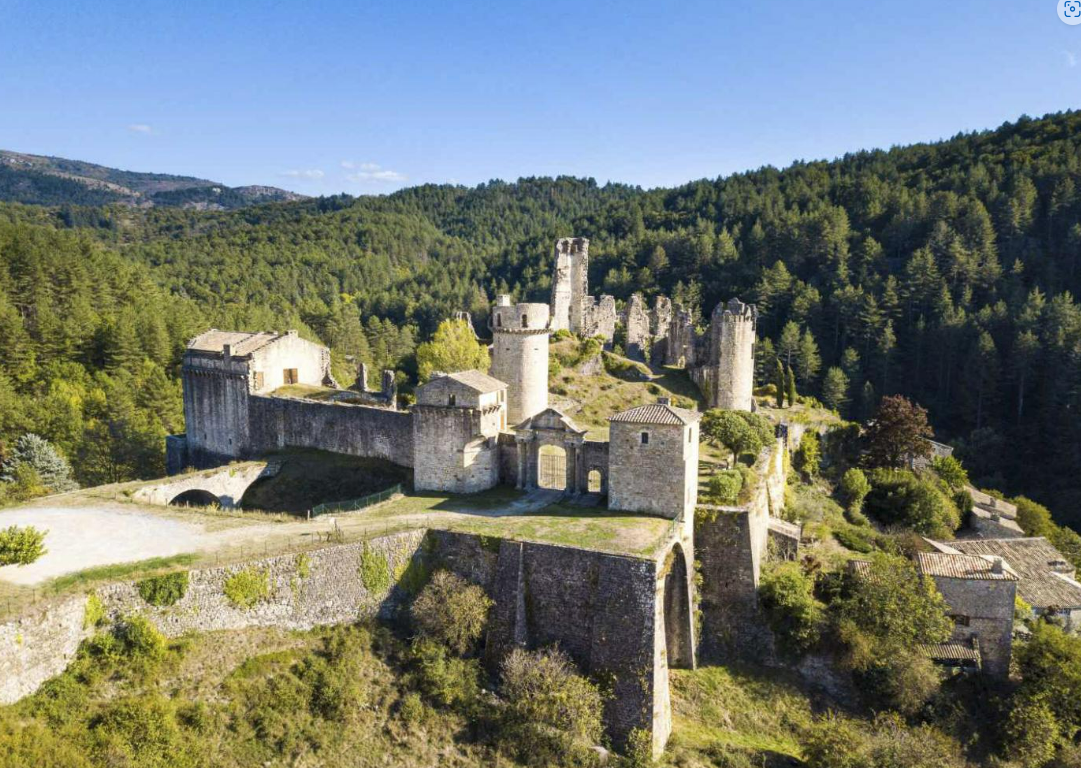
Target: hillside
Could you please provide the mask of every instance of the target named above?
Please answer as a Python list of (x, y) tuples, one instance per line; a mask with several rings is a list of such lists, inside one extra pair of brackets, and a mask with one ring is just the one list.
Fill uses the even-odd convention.
[(200, 210), (228, 210), (259, 203), (300, 200), (303, 196), (277, 188), (264, 186), (247, 186), (232, 188), (210, 180), (165, 174), (124, 171), (77, 160), (33, 155), (0, 150), (0, 200), (27, 204), (57, 206), (66, 205), (97, 205), (118, 204), (142, 207), (158, 206), (192, 208)]
[[(58, 210), (0, 204), (0, 216), (22, 233), (69, 229), (131, 265), (186, 309), (170, 314), (170, 337), (176, 327), (296, 328), (346, 354), (416, 377), (412, 351), (445, 318), (465, 308), (479, 321), (498, 292), (537, 302), (550, 297), (552, 241), (570, 233), (591, 238), (590, 287), (624, 301), (634, 292), (668, 295), (706, 316), (717, 303), (734, 295), (759, 304), (759, 385), (766, 382), (778, 353), (794, 366), (799, 392), (830, 400), (847, 419), (865, 418), (883, 393), (902, 393), (928, 407), (939, 439), (954, 443), (980, 484), (1037, 497), (1068, 522), (1081, 497), (1081, 436), (1076, 379), (1081, 363), (1081, 164), (1081, 113), (1065, 112), (927, 144), (851, 153), (835, 160), (802, 162), (653, 190), (565, 177), (495, 181), (473, 188), (427, 185), (380, 197), (337, 196), (229, 212), (114, 206), (71, 206)], [(101, 329), (124, 299), (88, 296), (97, 319), (67, 330), (82, 346), (65, 348), (59, 358), (99, 369)], [(13, 297), (35, 268), (10, 248), (3, 254), (0, 291)], [(20, 308), (21, 328), (34, 348), (43, 346), (54, 329), (37, 323), (29, 306)], [(47, 387), (41, 380), (2, 365), (22, 396)], [(78, 258), (79, 246), (53, 258)], [(39, 296), (47, 304), (60, 295), (55, 291)], [(183, 189), (156, 194), (184, 196)]]

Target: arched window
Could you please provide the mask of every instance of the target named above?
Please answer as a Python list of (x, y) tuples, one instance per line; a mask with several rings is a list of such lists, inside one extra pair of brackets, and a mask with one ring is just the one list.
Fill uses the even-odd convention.
[(590, 493), (601, 493), (603, 488), (603, 477), (599, 469), (593, 468), (588, 472), (587, 479), (587, 491)]

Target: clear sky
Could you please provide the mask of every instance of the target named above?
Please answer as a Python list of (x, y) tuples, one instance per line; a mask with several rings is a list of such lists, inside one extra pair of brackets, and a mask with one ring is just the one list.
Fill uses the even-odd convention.
[(937, 139), (1031, 115), (1081, 107), (1081, 27), (1061, 23), (1054, 0), (773, 1), (754, 0), (486, 1), (234, 0), (0, 0), (0, 148), (80, 159), (126, 169), (194, 175), (232, 184), (271, 184), (310, 194), (379, 193), (426, 181), (476, 184), (493, 178), (569, 174), (652, 187), (803, 159), (831, 158), (851, 150)]

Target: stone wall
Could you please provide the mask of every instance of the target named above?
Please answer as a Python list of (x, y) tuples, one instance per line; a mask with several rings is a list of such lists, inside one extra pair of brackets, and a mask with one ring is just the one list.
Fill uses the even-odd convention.
[(83, 626), (85, 613), (86, 597), (82, 595), (36, 609), (24, 617), (0, 624), (0, 704), (10, 704), (35, 691), (45, 681), (61, 673), (73, 658), (79, 645), (85, 634)]
[(955, 623), (951, 640), (967, 640), (973, 637), (978, 638), (982, 667), (987, 674), (1004, 679), (1009, 677), (1015, 600), (1017, 581), (949, 578), (934, 576), (934, 582), (950, 609), (950, 613), (965, 617), (964, 622)]
[[(609, 458), (609, 509), (651, 513), (673, 518), (691, 514), (696, 503), (699, 437), (699, 424), (679, 425), (642, 424), (614, 421), (610, 425)], [(642, 434), (648, 435), (648, 442), (642, 443)]]
[(710, 364), (713, 369), (712, 387), (709, 391), (710, 407), (747, 411), (752, 410), (754, 377), (754, 351), (757, 313), (754, 307), (734, 299), (725, 304), (718, 305), (711, 318), (710, 341)]
[[(136, 612), (144, 614), (169, 638), (185, 633), (267, 626), (304, 630), (318, 626), (352, 622), (367, 616), (393, 617), (410, 596), (396, 583), (421, 550), (424, 531), (411, 531), (357, 543), (262, 559), (243, 564), (189, 571), (189, 587), (183, 598), (171, 607), (153, 607), (140, 597), (135, 583), (119, 583), (97, 590), (109, 618), (114, 620)], [(252, 569), (266, 574), (270, 588), (269, 597), (250, 609), (235, 607), (224, 594), (225, 583), (233, 575), (245, 569)], [(363, 556), (376, 563), (376, 571), (384, 569), (384, 584), (366, 585), (361, 570)]]
[(255, 456), (288, 447), (320, 449), (349, 455), (384, 459), (405, 467), (413, 467), (413, 434), (411, 414), (381, 408), (298, 399), (260, 396), (250, 396), (250, 442), (244, 456)]
[(183, 401), (186, 429), (187, 464), (199, 468), (219, 465), (244, 455), (245, 448), (249, 443), (249, 379), (247, 363), (241, 360), (206, 357), (186, 358), (182, 370)]
[(635, 293), (630, 298), (625, 309), (623, 320), (626, 338), (625, 343), (625, 356), (635, 360), (646, 360), (650, 349), (652, 338), (650, 327), (650, 316), (646, 309), (645, 302), (640, 294)]
[(415, 454), (414, 485), (417, 490), (444, 491), (458, 493), (473, 493), (491, 488), (499, 483), (501, 471), (501, 454), (498, 438), (498, 423), (491, 429), (485, 429), (484, 412), (479, 409), (415, 405), (412, 414), (413, 444), (424, 447)]
[(668, 700), (663, 601), (664, 587), (658, 561), (606, 554), (587, 550), (524, 542), (488, 540), (472, 535), (433, 531), (430, 548), (433, 566), (445, 568), (484, 587), (495, 602), (489, 622), (486, 656), (492, 668), (514, 647), (540, 648), (558, 644), (585, 672), (612, 680), (614, 694), (606, 704), (605, 723), (614, 744), (621, 748), (633, 728), (652, 730), (655, 750), (662, 750), (670, 730), (670, 705)]

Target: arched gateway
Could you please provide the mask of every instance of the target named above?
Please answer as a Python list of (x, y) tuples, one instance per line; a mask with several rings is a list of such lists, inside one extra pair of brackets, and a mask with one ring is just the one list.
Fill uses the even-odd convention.
[[(582, 494), (590, 492), (589, 471), (596, 468), (586, 465), (583, 448), (586, 442), (586, 430), (580, 428), (567, 416), (555, 408), (549, 407), (518, 425), (515, 430), (518, 458), (518, 488), (525, 490), (540, 488), (563, 490), (569, 494)], [(561, 472), (563, 476), (562, 483), (556, 475)]]

